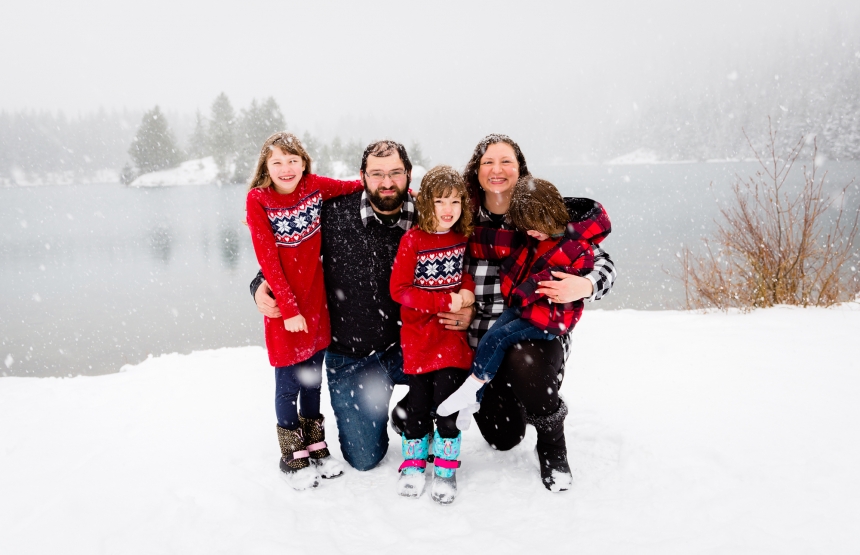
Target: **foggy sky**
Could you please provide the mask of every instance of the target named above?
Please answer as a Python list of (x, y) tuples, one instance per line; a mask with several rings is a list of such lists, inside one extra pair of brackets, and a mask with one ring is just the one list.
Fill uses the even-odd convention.
[(816, 29), (858, 25), (860, 1), (681, 2), (609, 2), (596, 7), (593, 2), (352, 2), (190, 2), (155, 0), (130, 4), (91, 0), (70, 3), (34, 1), (4, 7), (0, 19), (0, 110), (61, 109), (70, 115), (99, 109), (148, 109), (157, 104), (168, 110), (207, 112), (217, 93), (224, 91), (238, 110), (253, 98), (276, 97), (289, 124), (319, 134), (421, 141), (427, 151), (465, 158), (478, 139), (490, 132), (509, 133), (525, 146), (554, 141), (588, 142), (588, 131), (631, 110), (632, 103), (733, 70), (733, 65), (766, 49), (797, 48), (814, 39)]

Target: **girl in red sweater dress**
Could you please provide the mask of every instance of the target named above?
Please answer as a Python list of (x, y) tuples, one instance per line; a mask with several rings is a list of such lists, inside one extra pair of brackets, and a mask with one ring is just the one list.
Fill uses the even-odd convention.
[(403, 462), (397, 488), (399, 495), (418, 498), (423, 492), (425, 484), (424, 472), (432, 442), (435, 469), (431, 495), (435, 501), (445, 504), (452, 503), (456, 494), (455, 470), (459, 465), (461, 435), (455, 424), (457, 414), (437, 418), (434, 433), (431, 410), (459, 387), (465, 379), (473, 357), (464, 331), (447, 330), (439, 321), (436, 313), (454, 311), (474, 303), (474, 279), (465, 271), (464, 256), (472, 226), (467, 189), (462, 177), (449, 166), (437, 166), (424, 175), (416, 202), (419, 223), (403, 236), (394, 262), (390, 286), (392, 298), (401, 305), (401, 340), (405, 372), (409, 377), (409, 391), (402, 442)]
[(283, 318), (265, 318), (265, 334), (270, 363), (275, 367), (277, 431), (281, 450), (280, 467), (295, 490), (317, 487), (319, 477), (332, 478), (343, 474), (342, 464), (332, 458), (324, 440), (324, 420), (320, 412), (320, 391), (324, 350), (330, 344), (331, 334), (320, 256), (321, 241), (320, 214), (323, 200), (361, 190), (360, 181), (340, 181), (311, 174), (311, 160), (298, 138), (282, 131), (269, 137), (262, 147), (247, 197), (247, 221), (258, 261), (280, 309)]

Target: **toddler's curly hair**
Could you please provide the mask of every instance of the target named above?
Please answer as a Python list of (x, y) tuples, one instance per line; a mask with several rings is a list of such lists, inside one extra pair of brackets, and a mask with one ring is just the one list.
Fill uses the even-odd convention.
[(435, 214), (434, 198), (447, 198), (452, 195), (459, 196), (461, 203), (461, 215), (457, 222), (452, 226), (452, 230), (468, 237), (473, 229), (468, 190), (462, 176), (451, 167), (440, 165), (429, 170), (422, 180), (421, 185), (416, 201), (416, 206), (418, 214), (418, 227), (427, 233), (435, 233), (438, 225)]

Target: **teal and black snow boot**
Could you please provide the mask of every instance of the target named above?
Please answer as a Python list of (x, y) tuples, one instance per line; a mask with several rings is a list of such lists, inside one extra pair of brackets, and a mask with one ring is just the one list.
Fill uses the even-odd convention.
[(399, 468), (400, 476), (397, 485), (397, 491), (399, 495), (411, 498), (417, 498), (421, 496), (425, 487), (425, 471), (427, 462), (429, 441), (429, 434), (417, 439), (408, 439), (402, 434), (402, 450), (404, 461)]
[(462, 433), (460, 433), (454, 438), (441, 438), (437, 429), (434, 433), (433, 447), (434, 461), (434, 477), (431, 489), (431, 496), (433, 500), (441, 504), (449, 504), (453, 502), (457, 493), (456, 470), (460, 465), (458, 458), (460, 454)]

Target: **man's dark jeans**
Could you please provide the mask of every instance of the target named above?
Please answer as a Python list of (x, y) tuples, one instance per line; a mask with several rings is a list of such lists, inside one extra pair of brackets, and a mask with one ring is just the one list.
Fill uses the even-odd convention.
[(353, 358), (327, 351), (325, 359), (328, 386), (333, 410), (336, 419), (341, 449), (344, 459), (353, 467), (361, 471), (372, 469), (381, 461), (387, 452), (389, 441), (387, 428), (389, 404), (394, 385), (408, 385), (408, 380), (403, 371), (402, 351), (399, 345), (393, 345), (385, 351), (360, 358)]

